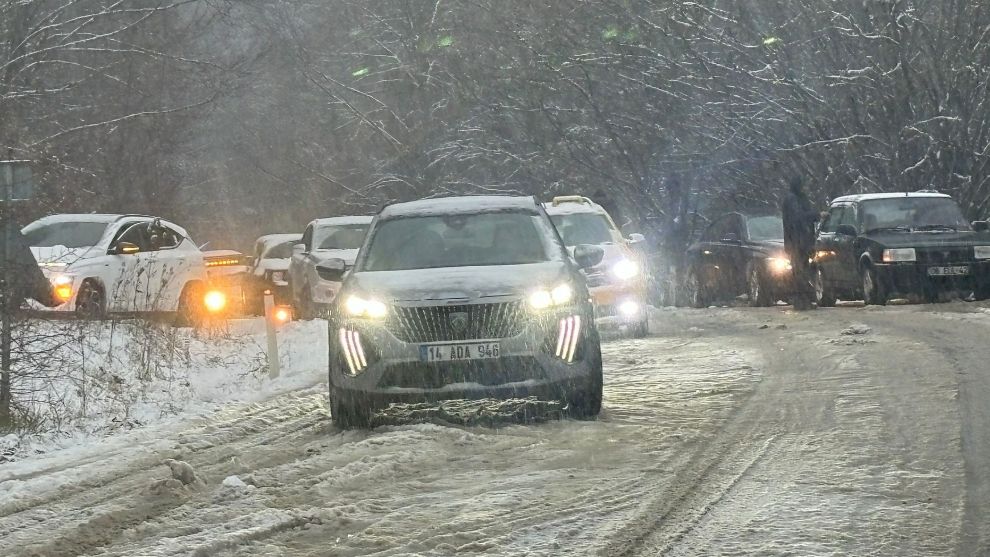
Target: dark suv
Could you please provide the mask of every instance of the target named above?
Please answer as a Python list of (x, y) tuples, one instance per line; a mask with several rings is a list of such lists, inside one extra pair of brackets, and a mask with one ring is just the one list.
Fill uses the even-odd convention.
[(832, 202), (828, 215), (823, 221), (819, 232), (815, 257), (817, 299), (819, 306), (833, 306), (838, 298), (863, 298), (867, 304), (885, 304), (892, 295), (919, 295), (930, 301), (936, 300), (941, 292), (954, 291), (984, 299), (990, 296), (990, 235), (986, 221), (967, 222), (955, 201), (949, 196), (936, 193), (917, 192), (853, 195), (838, 198)]
[[(599, 414), (602, 394), (602, 366), (599, 336), (595, 327), (589, 293), (580, 270), (599, 263), (604, 252), (597, 246), (578, 246), (570, 256), (543, 208), (533, 198), (490, 196), (423, 200), (386, 206), (375, 219), (353, 268), (347, 275), (331, 315), (330, 369), (329, 374), (331, 412), (335, 421), (343, 427), (368, 425), (375, 412), (393, 403), (433, 402), (450, 399), (511, 398), (530, 397), (562, 401), (573, 416), (588, 417)], [(344, 272), (344, 262), (329, 260), (320, 265), (320, 273)]]

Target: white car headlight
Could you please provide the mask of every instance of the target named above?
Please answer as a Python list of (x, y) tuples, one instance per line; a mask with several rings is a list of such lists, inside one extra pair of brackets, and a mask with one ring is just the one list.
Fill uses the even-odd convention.
[(565, 305), (571, 302), (574, 295), (573, 289), (568, 283), (564, 283), (550, 290), (542, 289), (532, 292), (528, 298), (528, 302), (531, 308), (535, 310), (542, 310), (554, 306)]
[(640, 272), (639, 265), (634, 261), (628, 259), (624, 259), (614, 264), (611, 270), (613, 275), (620, 280), (628, 280), (637, 276)]
[(976, 259), (990, 259), (990, 246), (974, 246), (974, 254)]
[(884, 263), (903, 262), (913, 262), (917, 260), (915, 248), (899, 248), (895, 249), (884, 249), (882, 257)]
[(783, 274), (792, 270), (792, 265), (788, 258), (780, 257), (768, 257), (767, 261), (770, 271), (774, 274), (778, 275)]
[(348, 315), (352, 317), (364, 317), (374, 319), (380, 319), (385, 317), (388, 313), (387, 306), (379, 300), (367, 299), (354, 295), (352, 295), (345, 301), (344, 308)]

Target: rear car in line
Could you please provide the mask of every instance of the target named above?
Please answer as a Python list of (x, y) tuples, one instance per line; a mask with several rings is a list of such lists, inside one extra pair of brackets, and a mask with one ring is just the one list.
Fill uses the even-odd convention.
[(634, 234), (626, 239), (604, 208), (583, 196), (558, 196), (544, 206), (566, 246), (572, 250), (578, 245), (599, 245), (605, 254), (601, 263), (584, 271), (595, 306), (595, 315), (600, 326), (612, 325), (624, 328), (634, 337), (645, 337), (649, 331), (647, 270), (644, 256), (632, 247), (645, 241), (642, 235)]
[[(602, 367), (600, 343), (582, 270), (598, 264), (603, 254), (599, 246), (578, 245), (570, 256), (541, 205), (534, 198), (483, 196), (424, 200), (387, 206), (376, 218), (353, 269), (348, 272), (330, 318), (329, 386), (332, 418), (343, 427), (368, 425), (374, 413), (394, 403), (436, 402), (451, 399), (502, 399), (532, 397), (563, 402), (570, 415), (587, 418), (599, 414), (602, 395)], [(342, 260), (328, 262), (340, 275), (345, 274)]]
[(746, 294), (750, 306), (769, 306), (790, 296), (793, 282), (792, 266), (784, 250), (783, 220), (777, 215), (755, 212), (751, 214), (732, 212), (713, 219), (698, 241), (690, 246), (687, 253), (685, 287), (689, 305), (696, 307), (706, 307), (714, 301), (726, 301)]
[(851, 195), (834, 199), (819, 231), (815, 257), (815, 276), (816, 296), (819, 306), (827, 307), (835, 304), (837, 299), (864, 299), (867, 304), (885, 305), (894, 295), (917, 297), (936, 302), (942, 294), (957, 293), (964, 297), (990, 299), (990, 227), (986, 221), (967, 222), (957, 203), (948, 195), (931, 192), (912, 192)]
[(264, 292), (269, 291), (273, 293), (275, 304), (280, 305), (291, 304), (292, 298), (288, 271), (294, 245), (301, 243), (302, 234), (269, 234), (260, 237), (256, 240), (245, 293), (246, 304), (252, 313), (259, 315), (264, 314)]

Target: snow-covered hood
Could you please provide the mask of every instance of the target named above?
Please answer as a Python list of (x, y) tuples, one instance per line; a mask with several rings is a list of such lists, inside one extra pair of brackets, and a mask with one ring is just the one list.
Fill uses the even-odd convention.
[(359, 249), (316, 249), (312, 251), (312, 255), (320, 260), (337, 259), (343, 260), (347, 266), (352, 266), (355, 262), (359, 252)]
[(287, 271), (290, 264), (290, 259), (277, 258), (273, 259), (263, 259), (258, 262), (254, 270), (254, 274), (258, 276), (263, 276), (266, 272), (273, 271)]
[(522, 295), (540, 286), (550, 287), (566, 281), (568, 267), (562, 262), (548, 262), (544, 263), (507, 266), (461, 267), (395, 271), (362, 272), (353, 274), (346, 280), (345, 289), (349, 292), (360, 292), (395, 301), (464, 300), (503, 296)]
[(51, 247), (30, 247), (32, 254), (41, 267), (68, 266), (80, 260), (92, 257), (101, 251), (93, 247), (72, 248), (68, 248), (64, 246), (55, 246)]

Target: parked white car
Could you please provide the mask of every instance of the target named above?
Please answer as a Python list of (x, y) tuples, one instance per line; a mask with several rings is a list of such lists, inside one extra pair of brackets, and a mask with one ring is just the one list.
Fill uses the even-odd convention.
[(312, 221), (305, 230), (300, 244), (294, 245), (289, 267), (289, 281), (291, 286), (293, 304), (296, 314), (304, 318), (311, 318), (322, 314), (328, 310), (341, 286), (340, 280), (327, 280), (321, 277), (317, 268), (319, 263), (328, 259), (341, 259), (349, 266), (353, 265), (373, 217), (369, 216), (349, 216), (319, 219)]
[(177, 313), (183, 318), (191, 319), (200, 310), (207, 280), (207, 272), (203, 255), (183, 228), (157, 217), (133, 215), (63, 214), (42, 218), (26, 226), (22, 231), (32, 252), (54, 289), (55, 294), (61, 304), (53, 308), (35, 308), (55, 312), (75, 312), (79, 317), (100, 318), (111, 313), (118, 314)]

